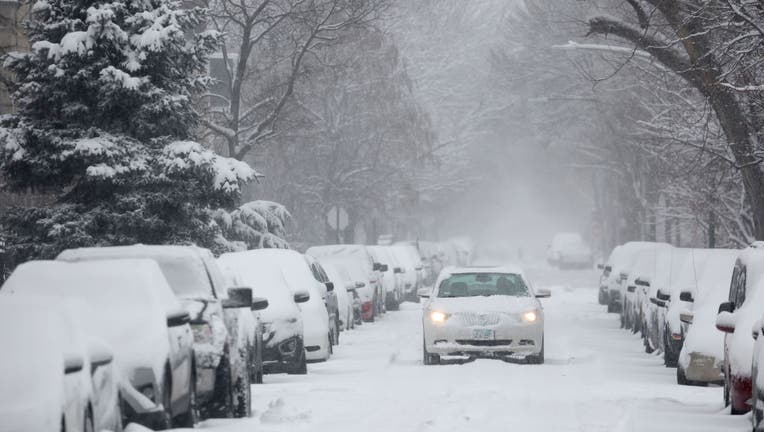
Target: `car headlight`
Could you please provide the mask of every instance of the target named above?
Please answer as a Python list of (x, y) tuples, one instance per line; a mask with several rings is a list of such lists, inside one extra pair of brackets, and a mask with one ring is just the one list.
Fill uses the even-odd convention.
[(448, 318), (448, 314), (445, 313), (440, 311), (432, 311), (430, 314), (430, 318), (433, 323), (441, 323), (445, 322)]
[(532, 311), (528, 311), (523, 314), (523, 320), (526, 322), (532, 323), (537, 321), (538, 317), (538, 315), (537, 311), (533, 310)]

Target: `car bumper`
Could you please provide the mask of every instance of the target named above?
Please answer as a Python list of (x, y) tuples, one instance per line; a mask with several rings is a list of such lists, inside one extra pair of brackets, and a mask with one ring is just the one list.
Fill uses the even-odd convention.
[(474, 339), (474, 330), (483, 330), (483, 328), (454, 326), (439, 326), (431, 325), (425, 329), (425, 345), (428, 352), (444, 356), (497, 357), (522, 357), (539, 354), (543, 347), (543, 321), (533, 324), (484, 328), (494, 331), (494, 338), (487, 340)]

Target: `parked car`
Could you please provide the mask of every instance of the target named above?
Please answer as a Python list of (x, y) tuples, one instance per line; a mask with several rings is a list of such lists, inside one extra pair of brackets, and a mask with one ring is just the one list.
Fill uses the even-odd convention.
[[(407, 293), (408, 295), (406, 299), (410, 301), (420, 301), (417, 293), (419, 289), (425, 286), (425, 281), (427, 277), (427, 269), (425, 268), (424, 259), (415, 245), (411, 242), (401, 242), (394, 245), (394, 246), (401, 249), (407, 255), (409, 260), (413, 263), (413, 267), (416, 273), (416, 281), (415, 288)], [(463, 260), (469, 263), (472, 259), (472, 249), (467, 250), (466, 246), (462, 250)]]
[(63, 252), (56, 259), (71, 262), (94, 261), (108, 259), (125, 259), (144, 258), (156, 261), (173, 291), (191, 317), (191, 327), (193, 331), (196, 372), (196, 388), (201, 417), (249, 417), (251, 410), (251, 377), (262, 376), (262, 351), (258, 349), (256, 330), (257, 323), (251, 313), (252, 299), (251, 288), (229, 288), (212, 255), (208, 250), (189, 246), (134, 245), (128, 246), (71, 249)]
[(324, 284), (315, 279), (304, 256), (296, 251), (283, 249), (264, 249), (256, 251), (259, 259), (267, 260), (272, 265), (281, 269), (287, 284), (287, 288), (294, 294), (303, 293), (308, 293), (308, 300), (299, 304), (304, 327), (303, 337), (307, 361), (323, 361), (328, 360), (332, 353), (332, 331), (330, 326), (329, 317), (324, 297), (327, 291), (331, 292), (334, 288), (331, 283)]
[(624, 295), (627, 291), (627, 280), (632, 266), (636, 257), (636, 253), (643, 249), (656, 247), (657, 244), (669, 245), (665, 243), (643, 242), (628, 242), (618, 247), (613, 253), (604, 267), (610, 266), (611, 270), (607, 278), (608, 294), (608, 312), (616, 312), (621, 313), (622, 326), (626, 326), (623, 308)]
[(196, 404), (195, 371), (192, 333), (189, 324), (190, 317), (173, 294), (156, 262), (149, 260), (106, 260), (98, 262), (71, 263), (52, 261), (32, 261), (18, 266), (0, 290), (0, 296), (41, 296), (80, 301), (86, 304), (88, 316), (84, 317), (93, 336), (102, 340), (113, 349), (121, 375), (126, 381), (120, 382), (121, 394), (126, 403), (121, 407), (128, 422), (133, 421), (157, 429), (167, 429), (173, 426), (192, 427), (199, 417)]
[(559, 233), (554, 236), (547, 252), (547, 259), (550, 264), (561, 269), (574, 268), (588, 268), (593, 266), (593, 255), (591, 249), (579, 233), (569, 232), (564, 233)]
[(413, 300), (418, 299), (417, 293), (421, 286), (420, 272), (423, 268), (421, 262), (413, 254), (408, 246), (397, 245), (391, 247), (390, 251), (395, 256), (401, 271), (402, 277), (404, 284), (404, 298), (407, 300)]
[(386, 310), (397, 310), (404, 297), (404, 284), (402, 267), (390, 246), (369, 246), (368, 250), (375, 262), (380, 263), (381, 282), (385, 296), (385, 306)]
[(519, 269), (500, 267), (482, 267), (478, 268), (448, 268), (443, 271), (432, 291), (428, 287), (420, 290), (419, 295), (428, 299), (423, 308), (423, 361), (424, 365), (439, 364), (443, 358), (456, 356), (470, 359), (478, 357), (490, 357), (508, 360), (523, 360), (529, 363), (544, 363), (544, 320), (543, 307), (537, 298), (550, 296), (548, 291), (535, 291)]
[(84, 325), (78, 320), (79, 308), (71, 308), (61, 303), (52, 303), (46, 298), (15, 296), (0, 296), (0, 346), (5, 347), (0, 362), (0, 430), (11, 432), (37, 431), (44, 432), (58, 432), (63, 429), (69, 431), (86, 432), (105, 429), (119, 431), (122, 427), (117, 373), (113, 364), (113, 353), (108, 346), (88, 335)]
[(333, 284), (337, 299), (340, 329), (345, 330), (349, 330), (355, 327), (353, 294), (357, 288), (355, 283), (341, 265), (331, 260), (323, 260), (321, 264), (328, 278)]
[(365, 245), (327, 245), (311, 247), (305, 253), (318, 259), (329, 258), (336, 258), (346, 260), (353, 263), (347, 266), (358, 280), (364, 283), (364, 287), (358, 288), (357, 292), (361, 301), (361, 314), (364, 321), (373, 321), (384, 308), (384, 296), (381, 283), (381, 263), (375, 263)]
[(622, 249), (622, 246), (617, 246), (612, 251), (607, 261), (603, 264), (598, 265), (598, 269), (602, 271), (599, 279), (598, 300), (599, 305), (608, 305), (608, 312), (614, 312), (610, 306), (609, 293), (609, 285), (611, 277), (613, 274), (613, 262), (615, 261)]
[(305, 291), (293, 293), (290, 289), (283, 271), (263, 250), (252, 250), (240, 252), (222, 254), (217, 261), (229, 272), (235, 272), (245, 284), (252, 287), (255, 296), (267, 299), (269, 305), (259, 313), (262, 321), (264, 347), (263, 354), (264, 369), (266, 373), (280, 373), (307, 374), (307, 369), (304, 342), (303, 318), (298, 303), (305, 303), (309, 298), (309, 293)]
[(340, 325), (339, 308), (337, 291), (334, 284), (330, 279), (321, 263), (313, 257), (308, 255), (302, 255), (308, 264), (314, 278), (318, 283), (319, 293), (324, 300), (325, 309), (328, 314), (328, 319), (331, 345), (338, 345), (340, 336)]
[(703, 263), (697, 266), (694, 286), (679, 289), (678, 302), (673, 301), (676, 294), (672, 293), (671, 304), (682, 324), (673, 323), (673, 312), (669, 311), (669, 325), (673, 332), (680, 331), (683, 335), (683, 341), (678, 358), (677, 371), (677, 383), (684, 385), (722, 384), (724, 380), (723, 366), (724, 362), (724, 334), (714, 329), (719, 305), (729, 297), (729, 287), (739, 250), (719, 249), (708, 249), (698, 252), (698, 261)]
[(751, 247), (742, 251), (735, 264), (731, 279), (728, 300), (720, 305), (715, 326), (724, 333), (724, 404), (731, 405), (731, 414), (742, 414), (748, 412), (751, 407), (749, 401), (752, 397), (751, 367), (753, 355), (753, 341), (751, 333), (755, 323), (759, 320), (764, 309), (764, 289), (762, 289), (764, 272), (764, 249)]
[[(657, 248), (653, 268), (652, 274), (640, 291), (639, 304), (643, 321), (641, 326), (643, 342), (647, 353), (663, 350), (663, 332), (665, 325), (665, 308), (671, 287), (680, 273), (679, 267), (691, 253), (692, 249), (670, 247), (672, 248)], [(659, 293), (661, 298), (657, 298)]]

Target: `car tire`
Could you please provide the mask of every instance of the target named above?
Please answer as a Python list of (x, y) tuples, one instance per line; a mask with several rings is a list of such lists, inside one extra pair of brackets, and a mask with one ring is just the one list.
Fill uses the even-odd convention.
[(84, 419), (83, 424), (83, 432), (95, 432), (94, 420), (93, 417), (92, 410), (89, 406), (85, 411), (83, 419)]
[(680, 366), (677, 367), (676, 376), (677, 384), (680, 385), (689, 385), (689, 383), (686, 377), (686, 373), (684, 369)]
[(162, 385), (162, 392), (161, 396), (164, 409), (155, 429), (162, 430), (166, 430), (172, 428), (172, 390), (171, 375), (168, 368), (165, 373)]
[(234, 406), (233, 387), (231, 371), (230, 354), (227, 348), (216, 371), (215, 386), (212, 399), (207, 403), (207, 409), (208, 417), (217, 418), (233, 418), (234, 414)]
[(247, 366), (244, 370), (239, 373), (233, 388), (233, 401), (234, 405), (233, 410), (233, 418), (245, 418), (250, 416), (251, 412), (251, 375), (248, 370), (251, 348), (247, 348), (246, 353), (242, 353), (242, 363)]
[(304, 350), (303, 351), (300, 360), (298, 364), (293, 373), (293, 374), (302, 375), (306, 375), (307, 373), (307, 363), (306, 356)]
[(195, 373), (192, 373), (190, 380), (189, 402), (187, 411), (176, 418), (173, 423), (174, 427), (189, 428), (193, 428), (196, 423), (198, 423), (201, 417), (199, 410), (196, 387), (196, 377)]
[(528, 363), (531, 364), (544, 364), (545, 360), (545, 347), (544, 338), (542, 335), (542, 343), (540, 352), (538, 354), (530, 356), (528, 359)]
[(325, 359), (326, 360), (328, 360), (331, 356), (333, 353), (333, 349), (332, 336), (333, 335), (329, 334), (327, 336), (327, 355)]
[(423, 339), (423, 364), (426, 365), (436, 365), (440, 364), (440, 356), (436, 354), (432, 354), (427, 351), (425, 343)]

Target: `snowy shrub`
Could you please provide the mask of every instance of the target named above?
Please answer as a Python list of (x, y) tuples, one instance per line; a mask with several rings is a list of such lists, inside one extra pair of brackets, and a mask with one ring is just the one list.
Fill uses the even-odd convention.
[(237, 207), (241, 186), (257, 175), (246, 163), (216, 155), (193, 140), (192, 131), (198, 127), (199, 118), (193, 106), (193, 96), (207, 86), (206, 57), (218, 47), (219, 35), (214, 32), (196, 32), (205, 19), (205, 9), (182, 9), (179, 2), (168, 0), (89, 1), (41, 0), (34, 5), (26, 27), (32, 46), (30, 53), (12, 53), (4, 58), (4, 65), (18, 77), (12, 89), (19, 113), (0, 118), (0, 183), (12, 190), (42, 192), (55, 198), (53, 205), (11, 210), (2, 220), (7, 232), (7, 249), (16, 262), (30, 258), (51, 257), (66, 247), (137, 243), (192, 243), (212, 247), (217, 244), (222, 231), (212, 219), (212, 209)]
[(220, 239), (218, 247), (223, 251), (236, 251), (265, 248), (289, 248), (289, 244), (284, 239), (286, 235), (286, 225), (291, 218), (290, 214), (284, 206), (275, 202), (258, 200), (246, 203), (231, 212), (219, 210), (214, 213), (214, 219), (224, 238)]

